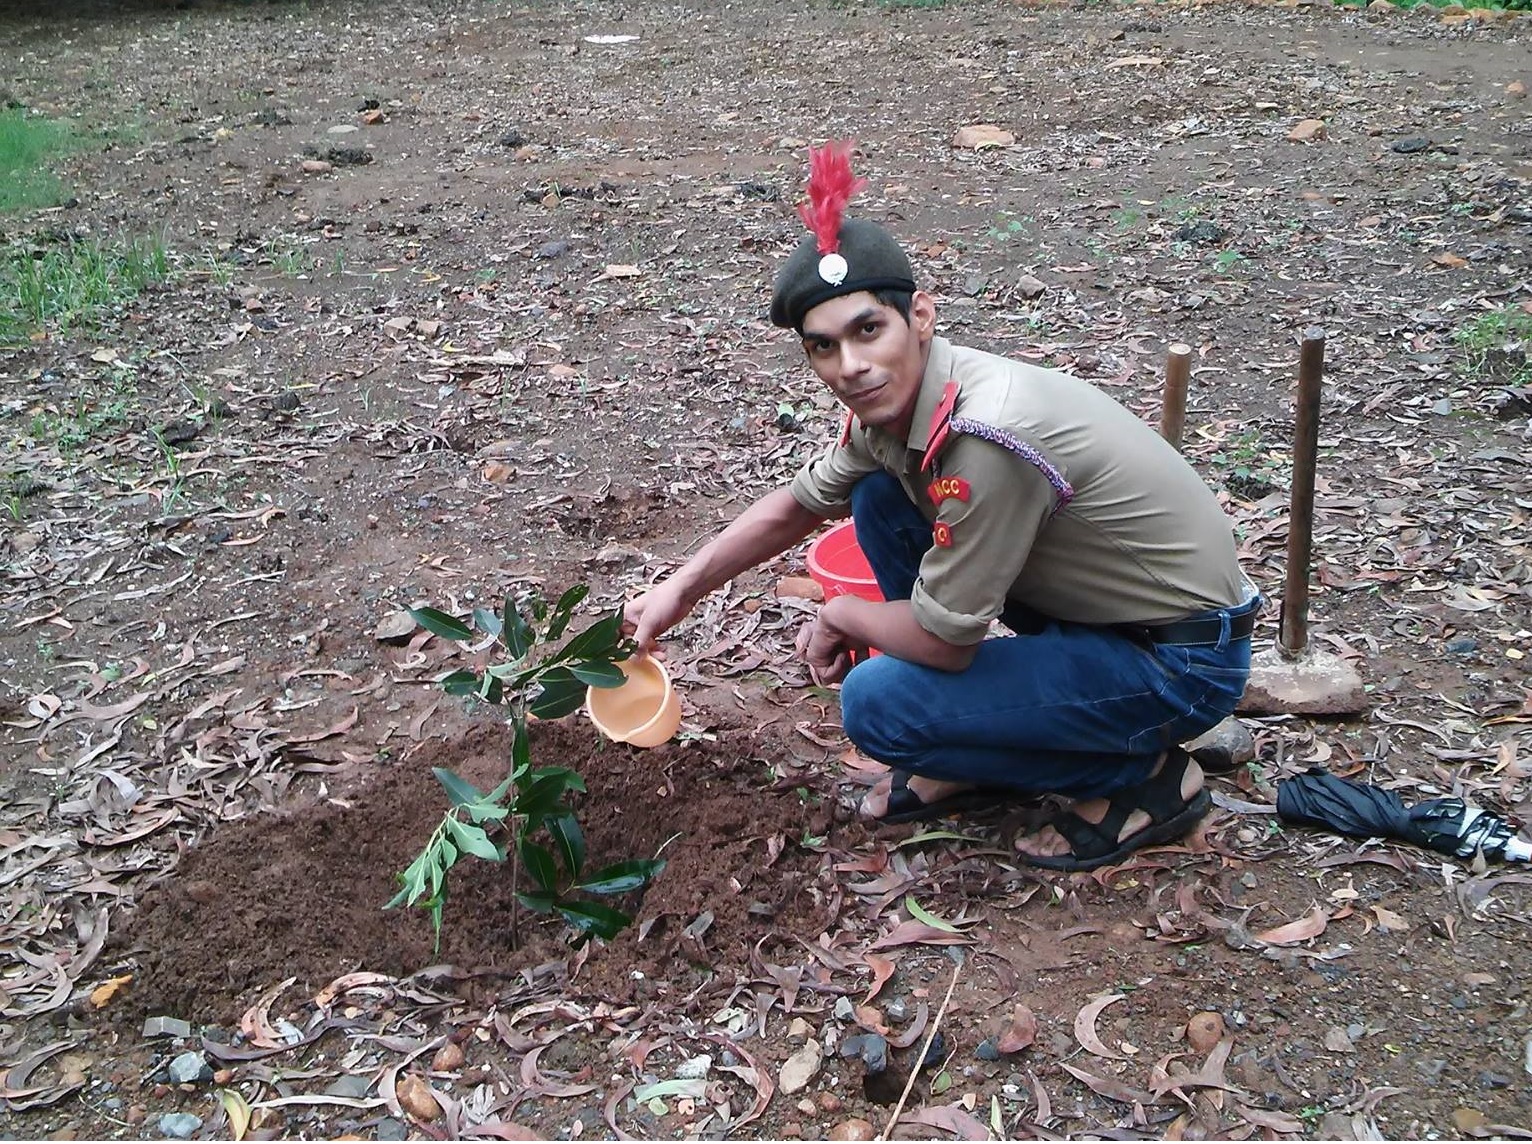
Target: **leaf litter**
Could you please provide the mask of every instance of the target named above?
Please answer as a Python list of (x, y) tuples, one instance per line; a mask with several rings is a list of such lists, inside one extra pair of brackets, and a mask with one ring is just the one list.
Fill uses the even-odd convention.
[[(340, 830), (374, 777), (463, 733), (464, 717), (425, 699), (447, 653), (421, 641), (384, 649), (365, 639), (391, 607), (598, 568), (610, 602), (681, 558), (726, 502), (784, 478), (836, 427), (830, 402), (804, 390), (799, 367), (749, 337), (773, 254), (788, 242), (801, 147), (740, 137), (733, 114), (769, 94), (772, 121), (791, 131), (790, 58), (756, 19), (668, 45), (660, 23), (622, 51), (675, 53), (704, 42), (730, 83), (719, 123), (667, 121), (662, 131), (718, 146), (653, 162), (620, 135), (595, 147), (564, 136), (569, 113), (590, 124), (632, 99), (670, 107), (658, 55), (612, 90), (557, 11), (507, 26), (471, 11), (448, 33), (409, 14), (383, 14), (401, 42), (445, 35), (470, 45), (513, 44), (539, 58), (549, 97), (519, 125), (422, 75), (369, 67), (362, 44), (336, 67), (399, 77), (386, 118), (425, 118), (457, 149), (466, 189), (436, 217), (468, 229), (476, 179), (510, 180), (516, 239), (441, 256), (436, 219), (373, 207), (336, 219), (297, 182), (243, 183), (292, 159), (316, 94), (296, 28), (265, 27), (255, 47), (239, 14), (206, 15), (201, 43), (147, 34), (178, 67), (265, 53), (250, 74), (285, 75), (292, 94), (250, 93), (269, 123), (190, 121), (182, 168), (232, 208), (217, 254), (99, 338), (58, 334), (6, 359), (14, 464), (47, 485), (6, 531), (5, 645), (21, 682), (8, 699), (0, 891), (15, 968), (0, 979), (6, 1111), (100, 1108), (67, 1099), (103, 1081), (66, 1071), (43, 1022), (101, 996), (100, 1019), (122, 1021), (152, 982), (125, 908), (162, 881), (203, 933), (278, 890), (222, 864), (223, 884), (188, 877), (197, 851), (242, 826), (284, 840), (290, 814)], [(1005, 1131), (1146, 1133), (1186, 1114), (1215, 1132), (1300, 1134), (1313, 1107), (1386, 1123), (1392, 1135), (1516, 1133), (1507, 1090), (1525, 1052), (1494, 1037), (1517, 999), (1493, 972), (1526, 940), (1526, 877), (1391, 848), (1281, 832), (1251, 813), (1221, 814), (1191, 846), (1162, 848), (1094, 878), (1039, 879), (1013, 865), (980, 823), (903, 840), (871, 836), (844, 816), (869, 771), (846, 768), (831, 695), (814, 695), (790, 645), (810, 606), (770, 591), (794, 560), (708, 599), (674, 641), (692, 739), (656, 767), (652, 811), (676, 818), (687, 786), (729, 764), (707, 744), (751, 742), (761, 781), (739, 777), (731, 799), (817, 798), (784, 809), (723, 879), (762, 863), (785, 880), (780, 893), (655, 895), (643, 942), (573, 960), (550, 945), (515, 966), (488, 940), (440, 973), (363, 945), (300, 984), (279, 957), (224, 997), (187, 996), (184, 1016), (215, 1025), (200, 1049), (235, 1073), (219, 1097), (175, 1096), (232, 1135), (285, 1127), (361, 1128), (450, 1029), (489, 1068), (483, 1081), (422, 1078), (433, 1133), (515, 1139), (528, 1121), (561, 1131), (588, 1096), (614, 1135), (828, 1129), (843, 1111), (806, 1113), (771, 1090), (793, 1018), (828, 1037), (873, 1000), (897, 1052), (924, 1037), (947, 951), (976, 955), (944, 1030), (967, 1053), (990, 1013), (1035, 1009), (1025, 1085), (979, 1072), (960, 1102), (907, 1111), (904, 1123), (982, 1139), (991, 1099)], [(952, 107), (983, 91), (1051, 110), (1018, 142), (955, 156), (941, 140), (863, 138), (876, 208), (902, 213), (921, 241), (953, 332), (1093, 378), (1152, 420), (1164, 341), (1182, 335), (1198, 343), (1188, 454), (1226, 499), (1251, 575), (1275, 599), (1285, 558), (1286, 388), (1296, 364), (1287, 329), (1319, 319), (1332, 334), (1316, 533), (1316, 639), (1368, 664), (1375, 709), (1349, 725), (1253, 719), (1261, 754), (1220, 792), (1257, 807), (1310, 760), (1411, 795), (1459, 794), (1513, 816), (1525, 805), (1527, 728), (1524, 425), (1501, 415), (1504, 385), (1466, 368), (1458, 331), (1524, 298), (1498, 274), (1515, 240), (1515, 177), (1481, 141), (1505, 112), (1493, 92), (1515, 51), (1506, 30), (1418, 16), (1289, 11), (1019, 13), (980, 3), (954, 34), (951, 12), (906, 13), (898, 41), (857, 11), (833, 19), (890, 50), (859, 65)], [(1191, 1074), (1107, 1049), (1089, 1071), (1069, 1062), (1066, 1028), (1123, 997), (1162, 1060), (1189, 1010), (1220, 1009), (1234, 1032), (1224, 1056)], [(1454, 150), (1402, 151), (1377, 142), (1412, 113), (1405, 77), (1440, 52), (1462, 52), (1475, 77), (1447, 83), (1464, 114)], [(1399, 72), (1365, 79), (1322, 42), (1337, 21), (1358, 39), (1401, 38)], [(641, 1107), (632, 1093), (670, 1080), (684, 1048), (732, 1057), (692, 1096)], [(87, 155), (81, 176), (132, 188), (169, 150), (153, 142), (133, 164)], [(367, 177), (406, 198), (429, 171), (382, 144)], [(1291, 28), (1314, 49), (1301, 74), (1249, 47)], [(607, 1093), (607, 1050), (636, 1036), (657, 1046)], [(377, 1096), (323, 1096), (340, 1060), (377, 1079)], [(132, 420), (196, 423), (193, 437), (163, 453)], [(936, 215), (915, 180), (957, 173), (960, 199)], [(1046, 45), (1055, 74), (1009, 66), (1019, 44)], [(1240, 187), (1232, 149), (1264, 149), (1262, 176)], [(79, 56), (38, 27), (53, 76)], [(1285, 143), (1292, 122), (1323, 116), (1324, 138)], [(1348, 1031), (1328, 991), (1374, 1016)], [(21, 93), (47, 100), (50, 75), (23, 69)], [(1126, 114), (1138, 98), (1176, 110), (1150, 122)], [(132, 1112), (164, 1099), (114, 1082)], [(1418, 1022), (1410, 1046), (1367, 1030)], [(1356, 1051), (1333, 1056), (1322, 1038), (1337, 1026)], [(139, 1045), (135, 1075), (152, 1076), (160, 1053)], [(1057, 82), (1085, 104), (1067, 108), (1044, 95)], [(349, 909), (294, 892), (296, 909)], [(547, 325), (549, 306), (589, 328)], [(1408, 1009), (1381, 986), (1408, 980)]]

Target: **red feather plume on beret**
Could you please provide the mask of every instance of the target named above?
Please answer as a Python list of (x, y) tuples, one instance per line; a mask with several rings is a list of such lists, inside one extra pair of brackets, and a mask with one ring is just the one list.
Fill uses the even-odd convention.
[(850, 139), (839, 142), (829, 141), (820, 149), (810, 148), (810, 176), (807, 188), (808, 201), (799, 205), (798, 212), (805, 225), (817, 237), (817, 249), (821, 255), (835, 253), (839, 245), (839, 235), (846, 205), (857, 192), (867, 185), (867, 179), (855, 177), (850, 164), (850, 156), (854, 143)]

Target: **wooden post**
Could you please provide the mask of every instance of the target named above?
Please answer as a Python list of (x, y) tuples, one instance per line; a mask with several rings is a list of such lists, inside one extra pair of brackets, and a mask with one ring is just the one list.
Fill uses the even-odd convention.
[(1184, 431), (1185, 413), (1192, 349), (1185, 344), (1177, 343), (1168, 347), (1165, 379), (1159, 430), (1162, 437), (1180, 452)]
[(1308, 614), (1317, 458), (1317, 442), (1324, 367), (1325, 331), (1316, 326), (1304, 331), (1301, 347), (1293, 443), (1293, 464), (1286, 568), (1278, 649), (1288, 658), (1297, 658), (1305, 650), (1308, 640)]

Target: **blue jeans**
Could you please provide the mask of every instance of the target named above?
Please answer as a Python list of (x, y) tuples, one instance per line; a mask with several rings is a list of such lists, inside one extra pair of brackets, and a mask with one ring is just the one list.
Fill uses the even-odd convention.
[[(1017, 636), (985, 639), (968, 669), (951, 673), (882, 654), (856, 665), (844, 680), (841, 695), (843, 728), (861, 752), (887, 765), (922, 776), (1034, 794), (1057, 793), (1076, 798), (1100, 797), (1147, 778), (1166, 747), (1194, 738), (1232, 713), (1244, 690), (1250, 667), (1250, 640), (1224, 638), (1215, 647), (1157, 644), (1114, 628), (1059, 621), (1012, 602), (1000, 618)], [(858, 540), (887, 600), (909, 599), (922, 557), (932, 543), (932, 528), (892, 476), (880, 471), (862, 479), (853, 490), (852, 509)], [(1259, 597), (1245, 604), (1203, 615), (1232, 617), (1259, 606)]]

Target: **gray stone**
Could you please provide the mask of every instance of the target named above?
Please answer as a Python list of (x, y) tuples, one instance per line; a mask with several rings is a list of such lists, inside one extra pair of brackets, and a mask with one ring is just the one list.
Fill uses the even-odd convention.
[(823, 1060), (823, 1053), (817, 1041), (809, 1041), (786, 1061), (780, 1071), (778, 1081), (780, 1091), (785, 1095), (791, 1095), (803, 1090), (820, 1070)]
[(360, 1099), (366, 1096), (372, 1085), (372, 1081), (368, 1076), (357, 1074), (347, 1074), (340, 1077), (324, 1090), (327, 1095), (352, 1099)]
[(385, 1117), (376, 1124), (376, 1138), (381, 1141), (401, 1141), (408, 1138), (408, 1126), (392, 1117)]
[(1227, 233), (1226, 228), (1207, 220), (1199, 220), (1183, 224), (1174, 234), (1174, 240), (1180, 242), (1213, 243), (1221, 241)]
[(201, 1118), (189, 1113), (168, 1113), (161, 1116), (158, 1121), (158, 1129), (165, 1137), (175, 1139), (190, 1139), (203, 1125)]
[(1028, 274), (1022, 276), (1017, 282), (1016, 288), (1017, 292), (1023, 299), (1032, 300), (1042, 295), (1047, 289), (1047, 285), (1035, 276)]
[(1432, 141), (1429, 137), (1419, 136), (1398, 139), (1391, 147), (1394, 152), (1403, 154), (1418, 153), (1429, 149), (1432, 145)]
[(213, 1070), (202, 1053), (194, 1051), (187, 1051), (174, 1058), (167, 1067), (167, 1074), (171, 1082), (177, 1084), (193, 1083), (210, 1080), (213, 1075)]
[(854, 1015), (854, 1005), (848, 997), (842, 996), (837, 999), (833, 1008), (833, 1015), (836, 1019), (844, 1021), (851, 1020)]
[(1475, 652), (1478, 648), (1478, 641), (1472, 638), (1464, 637), (1447, 642), (1444, 649), (1448, 654), (1465, 655)]
[(976, 1058), (985, 1061), (998, 1061), (1001, 1057), (1000, 1050), (993, 1039), (988, 1038), (980, 1042), (975, 1051)]
[(901, 996), (893, 998), (885, 1007), (884, 1013), (889, 1020), (897, 1023), (905, 1021), (909, 1015), (909, 1008), (906, 999)]
[(684, 1060), (676, 1070), (676, 1079), (691, 1080), (705, 1079), (709, 1074), (713, 1066), (713, 1060), (712, 1056), (704, 1054)]
[(191, 1036), (191, 1027), (188, 1022), (176, 1018), (164, 1016), (153, 1016), (146, 1019), (141, 1034), (146, 1037), (167, 1036), (177, 1038), (185, 1038)]
[(1186, 745), (1186, 750), (1206, 772), (1216, 774), (1227, 773), (1255, 758), (1254, 736), (1238, 718), (1230, 717)]

